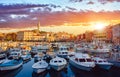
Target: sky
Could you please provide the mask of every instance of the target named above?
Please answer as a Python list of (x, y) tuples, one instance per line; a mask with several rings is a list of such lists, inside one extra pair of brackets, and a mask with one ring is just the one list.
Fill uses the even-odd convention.
[(31, 30), (36, 28), (38, 22), (42, 23), (41, 24), (41, 30), (55, 32), (64, 31), (69, 33), (78, 34), (85, 32), (87, 30), (94, 30), (94, 25), (97, 23), (104, 23), (105, 25), (114, 24), (120, 23), (120, 0), (0, 0), (0, 32), (15, 32), (20, 30), (24, 30), (26, 29)]

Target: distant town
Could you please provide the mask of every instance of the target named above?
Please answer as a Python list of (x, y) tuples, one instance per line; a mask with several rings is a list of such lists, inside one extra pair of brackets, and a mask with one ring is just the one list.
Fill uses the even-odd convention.
[(40, 28), (40, 23), (38, 23), (36, 27), (38, 27), (34, 30), (29, 30), (19, 31), (15, 33), (0, 33), (0, 41), (19, 41), (34, 42), (40, 42), (44, 41), (49, 42), (60, 42), (64, 41), (62, 42), (66, 41), (64, 42), (71, 41), (77, 41), (92, 42), (94, 40), (106, 41), (107, 42), (113, 43), (117, 45), (119, 45), (120, 43), (120, 24), (106, 26), (105, 28), (101, 30), (87, 31), (85, 33), (81, 34), (75, 36), (75, 35), (67, 33), (68, 32), (60, 32), (56, 33), (52, 32), (41, 31)]

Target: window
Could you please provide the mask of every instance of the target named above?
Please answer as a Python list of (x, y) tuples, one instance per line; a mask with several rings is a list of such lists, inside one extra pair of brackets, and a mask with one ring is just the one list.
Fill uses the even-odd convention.
[(85, 62), (85, 59), (79, 59), (80, 62)]
[(78, 58), (74, 58), (76, 59), (74, 60), (78, 62)]
[(100, 61), (102, 60), (98, 61), (100, 63), (103, 61)]
[(87, 59), (86, 58), (87, 62), (92, 62), (92, 60), (91, 59)]
[(59, 61), (60, 64), (62, 61)]
[(54, 63), (57, 63), (57, 61), (54, 61)]

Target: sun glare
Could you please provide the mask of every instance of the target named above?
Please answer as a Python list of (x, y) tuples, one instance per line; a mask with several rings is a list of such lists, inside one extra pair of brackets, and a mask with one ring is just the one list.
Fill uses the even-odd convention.
[(94, 26), (95, 29), (97, 30), (101, 30), (105, 28), (106, 24), (102, 23), (96, 23)]

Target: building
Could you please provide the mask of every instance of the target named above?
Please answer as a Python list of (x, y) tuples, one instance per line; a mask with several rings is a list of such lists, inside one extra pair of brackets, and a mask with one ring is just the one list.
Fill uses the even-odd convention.
[(68, 41), (69, 38), (70, 40), (71, 35), (65, 32), (59, 32), (54, 35), (55, 37), (55, 41)]
[(93, 39), (93, 32), (89, 31), (86, 31), (85, 34), (85, 39), (87, 42), (91, 42)]
[(112, 30), (112, 26), (110, 25), (105, 28), (107, 41), (110, 42), (112, 42), (113, 35)]
[(112, 29), (113, 35), (113, 42), (118, 45), (120, 45), (120, 24), (116, 24), (118, 25), (114, 25)]
[(94, 33), (93, 40), (102, 41), (106, 41), (107, 39), (107, 34), (105, 30), (96, 30), (92, 32)]
[(32, 31), (27, 30), (29, 31), (21, 31), (17, 32), (17, 40), (22, 41), (29, 41), (34, 39), (33, 35), (34, 37), (34, 32)]

